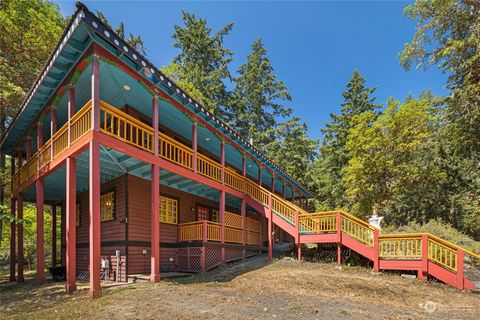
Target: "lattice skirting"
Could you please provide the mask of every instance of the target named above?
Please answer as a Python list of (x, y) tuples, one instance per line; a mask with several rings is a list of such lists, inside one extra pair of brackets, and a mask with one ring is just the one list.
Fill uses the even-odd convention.
[(186, 248), (177, 248), (177, 264), (176, 271), (195, 272), (201, 272), (201, 257), (202, 247), (188, 247)]
[(226, 262), (234, 261), (243, 258), (243, 249), (241, 248), (226, 248), (225, 251), (225, 258)]
[(221, 248), (219, 247), (204, 247), (205, 249), (205, 271), (207, 271), (214, 268), (222, 263), (221, 258)]

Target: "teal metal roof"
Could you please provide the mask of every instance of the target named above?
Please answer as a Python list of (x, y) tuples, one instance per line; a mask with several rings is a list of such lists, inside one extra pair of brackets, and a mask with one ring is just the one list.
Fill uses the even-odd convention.
[[(231, 128), (197, 102), (162, 73), (151, 63), (103, 23), (81, 3), (77, 3), (77, 9), (54, 52), (24, 102), (20, 111), (1, 143), (0, 149), (7, 154), (14, 154), (15, 143), (25, 136), (33, 121), (39, 117), (43, 109), (53, 98), (54, 93), (93, 42), (97, 43), (112, 53), (119, 59), (128, 64), (139, 73), (203, 120), (241, 147), (251, 156), (274, 172), (276, 176), (276, 190), (280, 191), (281, 177), (303, 193), (313, 197), (313, 194), (278, 167), (260, 151), (239, 135)], [(115, 106), (120, 107), (127, 104), (139, 109), (147, 115), (151, 114), (151, 95), (144, 86), (114, 65), (101, 62), (101, 99)], [(191, 121), (189, 117), (166, 101), (161, 100), (159, 105), (160, 109), (160, 123), (169, 127), (187, 139), (191, 139)], [(204, 126), (198, 126), (199, 147), (204, 148), (213, 154), (220, 155), (220, 139)], [(241, 170), (242, 154), (230, 144), (226, 144), (226, 162)], [(88, 92), (89, 84), (89, 72), (83, 72), (77, 80), (76, 91)], [(247, 174), (253, 177), (258, 176), (258, 165), (247, 157)], [(76, 96), (76, 107), (83, 106), (90, 98), (86, 96)], [(271, 185), (271, 173), (264, 170), (262, 178), (265, 185)], [(59, 111), (67, 104), (67, 93), (57, 102)], [(66, 112), (59, 112), (58, 119), (59, 127), (66, 122)], [(127, 93), (121, 90), (125, 83), (133, 90)], [(49, 128), (44, 128), (44, 136), (49, 136)], [(105, 81), (105, 74), (115, 81)], [(291, 195), (291, 189), (287, 186), (287, 195)], [(34, 140), (36, 132), (30, 133)], [(48, 113), (45, 120), (49, 121)]]

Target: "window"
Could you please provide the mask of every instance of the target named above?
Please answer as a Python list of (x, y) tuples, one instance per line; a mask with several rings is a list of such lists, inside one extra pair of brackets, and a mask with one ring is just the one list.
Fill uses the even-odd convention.
[(101, 222), (114, 220), (115, 218), (114, 214), (115, 210), (114, 191), (112, 191), (101, 195), (100, 201), (101, 211)]
[(219, 222), (219, 211), (214, 209), (212, 209), (212, 222), (220, 223)]
[(170, 198), (162, 196), (160, 196), (160, 222), (164, 223), (173, 224), (177, 224), (178, 222), (178, 201), (175, 199)]
[(80, 212), (80, 203), (76, 203), (76, 227), (79, 227), (80, 225), (80, 221), (81, 217)]

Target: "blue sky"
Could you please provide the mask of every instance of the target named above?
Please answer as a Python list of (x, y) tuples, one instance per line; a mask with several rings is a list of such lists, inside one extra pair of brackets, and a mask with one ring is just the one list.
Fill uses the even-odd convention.
[[(141, 35), (148, 50), (148, 58), (159, 67), (169, 63), (178, 52), (173, 47), (171, 36), (175, 24), (181, 24), (181, 11), (185, 10), (207, 19), (210, 26), (215, 30), (230, 22), (235, 22), (234, 29), (225, 40), (225, 45), (235, 53), (231, 71), (235, 72), (239, 64), (244, 62), (254, 40), (259, 37), (263, 39), (276, 74), (286, 84), (293, 98), (291, 106), (296, 114), (306, 120), (311, 138), (321, 138), (320, 130), (330, 119), (330, 113), (338, 113), (342, 102), (341, 94), (355, 67), (366, 77), (368, 86), (378, 87), (376, 94), (378, 102), (385, 102), (390, 96), (402, 100), (410, 93), (416, 95), (430, 88), (434, 94), (443, 95), (447, 93), (445, 86), (446, 76), (436, 69), (406, 71), (400, 66), (398, 56), (404, 44), (412, 38), (416, 23), (403, 16), (403, 8), (408, 5), (409, 1), (335, 1), (276, 2), (270, 1), (258, 2), (252, 1), (238, 2), (198, 1), (176, 2), (152, 1), (83, 1), (90, 9), (102, 11), (114, 26), (123, 20), (127, 32)], [(71, 15), (75, 9), (75, 1), (58, 1), (59, 7), (64, 15)]]

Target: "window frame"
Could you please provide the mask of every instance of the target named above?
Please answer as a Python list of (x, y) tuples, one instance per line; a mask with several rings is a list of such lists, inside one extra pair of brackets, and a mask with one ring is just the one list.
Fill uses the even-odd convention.
[[(100, 221), (101, 223), (106, 222), (115, 221), (116, 219), (116, 212), (117, 208), (116, 201), (116, 188), (114, 188), (107, 191), (102, 192), (100, 196)], [(102, 197), (110, 193), (114, 193), (113, 194), (112, 200), (113, 206), (112, 218), (107, 220), (103, 220), (102, 217)]]
[[(177, 197), (168, 194), (160, 193), (159, 198), (159, 222), (162, 223), (172, 225), (178, 225), (180, 222), (180, 199)], [(162, 221), (162, 198), (168, 199), (176, 201), (176, 222), (174, 222)], [(166, 211), (168, 207), (166, 203)], [(166, 213), (166, 217), (167, 219), (167, 215)]]

